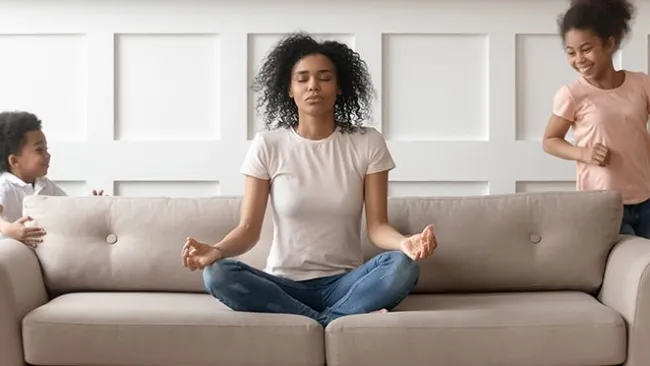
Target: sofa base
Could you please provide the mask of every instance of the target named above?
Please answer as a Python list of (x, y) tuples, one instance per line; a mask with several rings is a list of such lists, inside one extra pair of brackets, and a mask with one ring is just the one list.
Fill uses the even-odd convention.
[(620, 315), (612, 309), (603, 305), (589, 295), (578, 292), (540, 292), (532, 293), (452, 295), (414, 295), (406, 299), (394, 312), (387, 314), (372, 314), (339, 318), (328, 326), (326, 334), (326, 356), (329, 366), (392, 366), (396, 365), (457, 366), (520, 366), (524, 365), (551, 366), (620, 365), (626, 358), (626, 326)]
[(328, 366), (391, 366), (401, 364), (435, 366), (517, 366), (528, 364), (543, 366), (614, 365), (626, 361), (626, 327), (620, 315), (588, 295), (580, 292), (558, 292), (452, 295), (411, 295), (393, 312), (386, 314), (366, 314), (340, 318), (330, 324), (325, 331), (313, 320), (300, 316), (233, 312), (208, 295), (202, 294), (117, 292), (113, 293), (72, 293), (58, 297), (27, 315), (22, 323), (26, 361), (34, 365), (136, 366), (277, 365), (324, 365), (326, 353)]
[(135, 366), (149, 365), (166, 366), (248, 365), (272, 365), (319, 366), (324, 364), (324, 343), (322, 327), (315, 321), (302, 316), (241, 313), (231, 311), (209, 295), (173, 293), (117, 293), (74, 293), (63, 295), (36, 309), (25, 317), (23, 323), (23, 336), (26, 362), (35, 365)]

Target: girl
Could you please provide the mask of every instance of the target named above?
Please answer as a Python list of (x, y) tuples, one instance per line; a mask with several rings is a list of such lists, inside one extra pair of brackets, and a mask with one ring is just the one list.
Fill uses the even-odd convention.
[[(569, 65), (580, 74), (578, 79), (558, 89), (554, 97), (553, 113), (548, 122), (543, 139), (543, 148), (545, 152), (560, 158), (577, 161), (577, 190), (616, 190), (622, 195), (624, 210), (620, 233), (650, 238), (650, 136), (646, 127), (650, 110), (650, 79), (645, 73), (614, 69), (613, 56), (629, 31), (629, 23), (634, 12), (633, 6), (627, 0), (582, 0), (573, 2), (570, 8), (559, 20), (559, 26)], [(573, 128), (576, 147), (564, 140), (569, 128)]]

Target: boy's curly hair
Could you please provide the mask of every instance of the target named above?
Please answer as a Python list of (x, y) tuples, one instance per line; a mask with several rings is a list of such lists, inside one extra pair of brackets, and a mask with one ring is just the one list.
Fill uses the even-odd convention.
[(292, 69), (299, 60), (306, 56), (314, 54), (322, 54), (331, 60), (334, 65), (341, 94), (337, 96), (334, 109), (334, 117), (336, 125), (344, 132), (355, 132), (371, 114), (371, 104), (374, 92), (370, 76), (366, 64), (357, 53), (344, 44), (334, 41), (327, 41), (319, 42), (307, 34), (299, 32), (290, 34), (278, 43), (270, 52), (262, 64), (253, 84), (253, 88), (259, 95), (256, 108), (258, 112), (262, 111), (263, 119), (267, 129), (298, 126), (298, 112), (296, 104), (289, 96)]
[(41, 120), (33, 114), (22, 111), (4, 112), (0, 113), (0, 172), (10, 172), (9, 156), (13, 154), (18, 154), (24, 145), (26, 134), (31, 131), (41, 130)]

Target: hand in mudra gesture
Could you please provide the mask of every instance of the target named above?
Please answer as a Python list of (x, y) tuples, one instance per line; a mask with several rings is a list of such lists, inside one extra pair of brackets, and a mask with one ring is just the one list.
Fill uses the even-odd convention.
[(193, 238), (187, 238), (186, 242), (183, 247), (182, 254), (182, 259), (183, 265), (193, 271), (202, 269), (218, 260), (222, 257), (220, 251), (212, 246), (198, 241)]
[(426, 258), (432, 255), (437, 246), (437, 241), (433, 229), (433, 225), (429, 225), (420, 233), (407, 237), (400, 242), (400, 249), (413, 260), (417, 260)]

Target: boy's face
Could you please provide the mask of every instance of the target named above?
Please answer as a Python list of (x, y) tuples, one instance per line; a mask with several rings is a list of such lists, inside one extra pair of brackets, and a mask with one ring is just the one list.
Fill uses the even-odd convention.
[(29, 131), (25, 136), (25, 141), (21, 150), (18, 154), (10, 156), (9, 161), (13, 173), (26, 181), (30, 183), (35, 179), (46, 175), (49, 169), (50, 157), (47, 147), (47, 142), (43, 132), (39, 130)]

